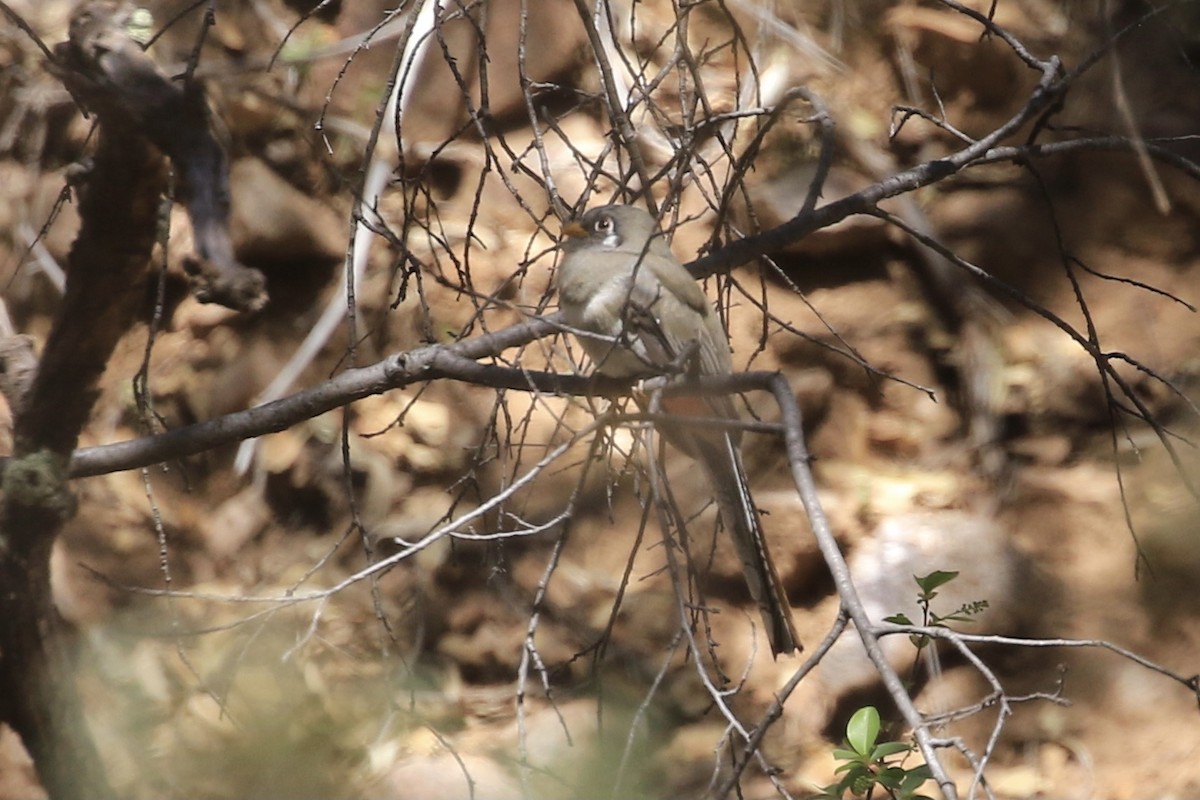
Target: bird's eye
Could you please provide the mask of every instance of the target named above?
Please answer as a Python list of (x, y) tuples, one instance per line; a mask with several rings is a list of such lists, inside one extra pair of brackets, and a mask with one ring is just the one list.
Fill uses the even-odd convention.
[(595, 231), (602, 233), (607, 233), (611, 231), (613, 226), (612, 218), (607, 217), (600, 217), (595, 224)]

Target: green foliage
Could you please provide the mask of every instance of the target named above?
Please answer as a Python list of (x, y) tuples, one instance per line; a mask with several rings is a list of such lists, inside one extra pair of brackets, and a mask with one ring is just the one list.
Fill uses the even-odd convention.
[[(922, 620), (921, 625), (947, 627), (950, 622), (970, 623), (977, 616), (989, 607), (987, 600), (981, 600), (964, 603), (949, 614), (942, 615), (932, 611), (931, 603), (939, 594), (938, 589), (959, 576), (959, 571), (942, 571), (938, 570), (922, 577), (913, 576), (920, 590), (917, 599), (922, 611)], [(885, 621), (901, 625), (915, 624), (902, 612), (885, 618)], [(928, 637), (914, 635), (909, 638), (918, 649), (928, 646)]]
[(881, 727), (879, 714), (876, 708), (867, 706), (856, 711), (846, 726), (846, 747), (834, 749), (834, 755), (841, 763), (835, 772), (843, 774), (839, 781), (822, 788), (819, 798), (826, 800), (842, 800), (848, 793), (853, 797), (872, 797), (877, 790), (895, 800), (930, 800), (916, 791), (932, 776), (924, 763), (908, 769), (902, 764), (914, 751), (914, 746), (906, 742), (890, 741), (878, 743)]
[[(843, 777), (837, 782), (823, 787), (819, 796), (823, 800), (843, 800), (846, 796), (872, 798), (879, 792), (894, 800), (929, 800), (917, 791), (931, 776), (928, 766), (923, 763), (908, 769), (903, 764), (915, 750), (911, 743), (894, 741), (878, 742), (881, 729), (880, 717), (876, 708), (867, 706), (857, 710), (848, 722), (846, 730), (846, 747), (834, 749), (834, 755), (841, 763), (835, 771)], [(985, 600), (964, 603), (948, 614), (935, 613), (930, 606), (941, 588), (958, 577), (959, 572), (938, 570), (923, 576), (913, 576), (919, 590), (917, 601), (922, 613), (921, 625), (947, 627), (949, 623), (969, 623), (989, 606)], [(915, 625), (904, 613), (898, 613), (884, 619), (894, 624)], [(929, 645), (929, 637), (914, 635), (909, 638), (919, 650)]]

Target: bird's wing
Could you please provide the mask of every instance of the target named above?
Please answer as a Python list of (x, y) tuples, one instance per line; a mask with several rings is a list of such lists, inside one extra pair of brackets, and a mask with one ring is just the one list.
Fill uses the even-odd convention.
[(627, 335), (635, 338), (645, 350), (644, 354), (655, 366), (664, 367), (670, 365), (690, 350), (695, 350), (701, 375), (721, 375), (731, 372), (728, 339), (707, 298), (696, 283), (687, 284), (695, 291), (684, 294), (663, 283), (645, 264), (637, 269), (635, 282), (629, 292), (624, 314)]
[[(635, 344), (639, 357), (660, 369), (673, 365), (685, 368), (695, 367), (700, 375), (725, 375), (731, 373), (731, 357), (726, 333), (703, 292), (694, 284), (699, 301), (699, 306), (664, 287), (656, 278), (639, 270), (625, 310), (625, 333)], [(681, 415), (737, 417), (732, 401), (727, 396), (714, 396), (701, 400), (697, 398), (679, 398), (666, 409)], [(679, 363), (685, 355), (696, 360), (691, 363)]]

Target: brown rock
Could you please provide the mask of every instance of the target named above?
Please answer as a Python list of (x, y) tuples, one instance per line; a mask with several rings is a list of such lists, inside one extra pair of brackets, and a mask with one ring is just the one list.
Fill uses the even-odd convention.
[(437, 798), (443, 800), (518, 800), (523, 796), (517, 781), (491, 758), (469, 754), (440, 753), (432, 756), (415, 756), (399, 762), (390, 769), (376, 785), (367, 790), (366, 796), (371, 800), (399, 800), (403, 798)]
[[(930, 610), (948, 616), (964, 604), (986, 600), (988, 608), (971, 617), (972, 623), (955, 624), (973, 634), (1008, 632), (1021, 616), (1021, 605), (1030, 599), (1022, 590), (1024, 562), (1012, 546), (1006, 530), (988, 516), (960, 511), (942, 511), (899, 514), (885, 518), (848, 559), (853, 580), (868, 615), (874, 622), (902, 612), (916, 624), (923, 624), (922, 611), (916, 601), (919, 589), (913, 578), (937, 571), (959, 571), (959, 576), (940, 588)], [(836, 643), (818, 669), (821, 682), (834, 695), (839, 696), (877, 681), (875, 669), (867, 658), (857, 634), (851, 629)], [(896, 669), (911, 666), (917, 650), (906, 636), (890, 636), (880, 642), (889, 661)]]
[(345, 253), (343, 223), (332, 210), (306, 195), (281, 178), (264, 162), (256, 158), (242, 158), (232, 163), (230, 177), (232, 200), (231, 228), (238, 257), (248, 263), (281, 263), (297, 261), (309, 264), (339, 262)]

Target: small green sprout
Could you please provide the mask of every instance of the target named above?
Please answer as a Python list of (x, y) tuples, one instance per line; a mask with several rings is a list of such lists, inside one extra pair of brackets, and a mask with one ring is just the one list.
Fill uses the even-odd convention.
[(918, 794), (917, 790), (932, 776), (929, 769), (924, 763), (908, 769), (902, 764), (915, 749), (909, 743), (893, 741), (877, 743), (880, 732), (880, 717), (876, 708), (868, 705), (856, 711), (846, 726), (846, 747), (834, 749), (834, 756), (842, 762), (835, 772), (844, 774), (837, 783), (823, 787), (818, 797), (824, 800), (843, 800), (849, 792), (851, 797), (871, 798), (877, 790), (894, 800), (931, 800), (925, 795)]

